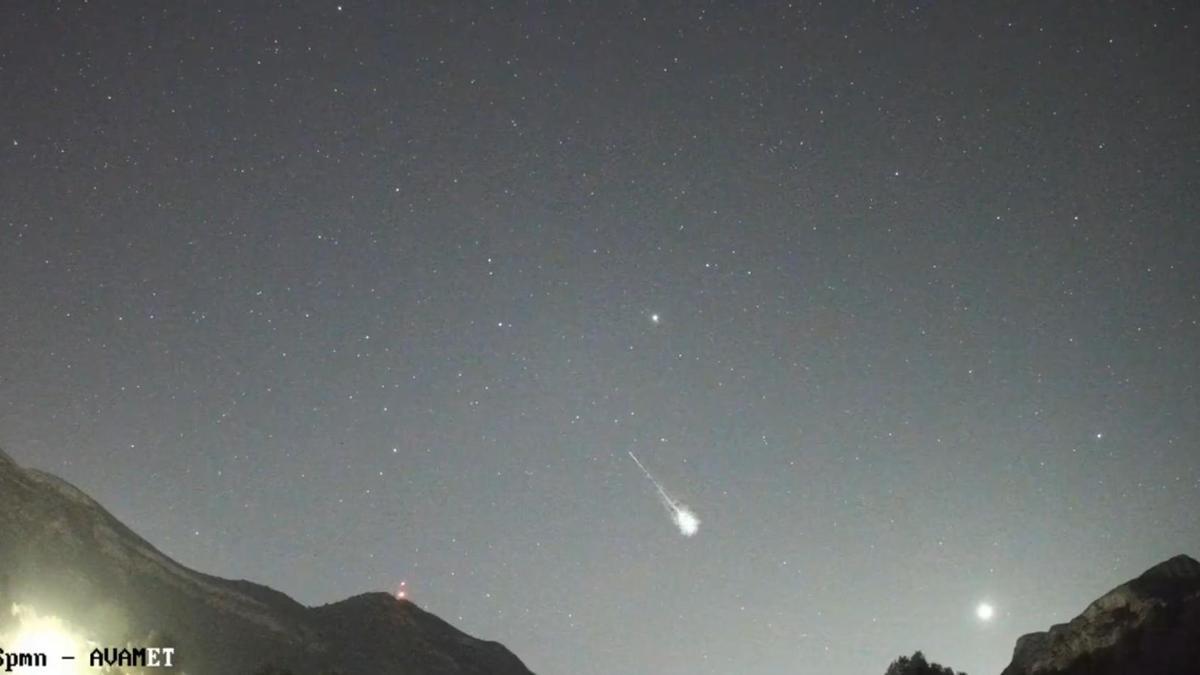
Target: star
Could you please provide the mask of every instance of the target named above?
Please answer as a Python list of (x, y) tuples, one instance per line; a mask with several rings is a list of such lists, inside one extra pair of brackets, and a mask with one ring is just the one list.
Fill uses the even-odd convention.
[(986, 602), (981, 602), (976, 608), (976, 615), (979, 620), (983, 622), (989, 622), (994, 616), (994, 607), (990, 604)]

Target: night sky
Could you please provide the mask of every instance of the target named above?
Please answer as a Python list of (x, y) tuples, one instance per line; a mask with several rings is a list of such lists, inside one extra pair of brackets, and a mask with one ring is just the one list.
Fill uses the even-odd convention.
[[(999, 672), (1019, 635), (1071, 618), (1101, 593), (1175, 553), (1200, 554), (1200, 11), (1193, 3), (766, 3), (112, 3), (5, 1), (0, 18), (0, 443), (20, 462), (67, 477), (170, 556), (204, 572), (267, 583), (310, 605), (406, 583), (411, 599), (470, 633), (502, 642), (543, 675), (881, 673), (895, 656), (916, 650), (974, 675)], [(629, 451), (702, 521), (696, 537), (683, 537)], [(996, 607), (990, 622), (975, 616), (981, 602)]]

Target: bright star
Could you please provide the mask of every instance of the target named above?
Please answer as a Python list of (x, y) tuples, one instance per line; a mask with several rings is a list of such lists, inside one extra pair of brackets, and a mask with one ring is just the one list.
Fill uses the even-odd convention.
[(976, 616), (980, 621), (987, 622), (991, 620), (994, 616), (994, 608), (990, 603), (983, 602), (978, 605), (976, 609)]
[(652, 323), (657, 324), (661, 323), (660, 322), (660, 315), (656, 313), (654, 313), (650, 315), (650, 319)]

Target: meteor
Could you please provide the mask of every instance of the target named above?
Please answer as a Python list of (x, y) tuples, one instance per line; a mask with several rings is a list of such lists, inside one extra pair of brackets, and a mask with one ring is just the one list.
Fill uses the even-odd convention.
[(686, 537), (692, 537), (698, 532), (700, 521), (693, 511), (672, 497), (663, 486), (649, 471), (630, 450), (629, 455), (656, 488), (661, 501), (682, 535)]

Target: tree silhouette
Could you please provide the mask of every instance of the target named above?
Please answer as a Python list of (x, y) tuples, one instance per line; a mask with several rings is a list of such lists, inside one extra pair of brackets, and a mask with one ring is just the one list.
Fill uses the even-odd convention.
[(929, 663), (921, 651), (917, 651), (911, 657), (901, 656), (890, 664), (885, 675), (966, 675), (966, 673), (957, 673), (951, 668), (935, 663)]

